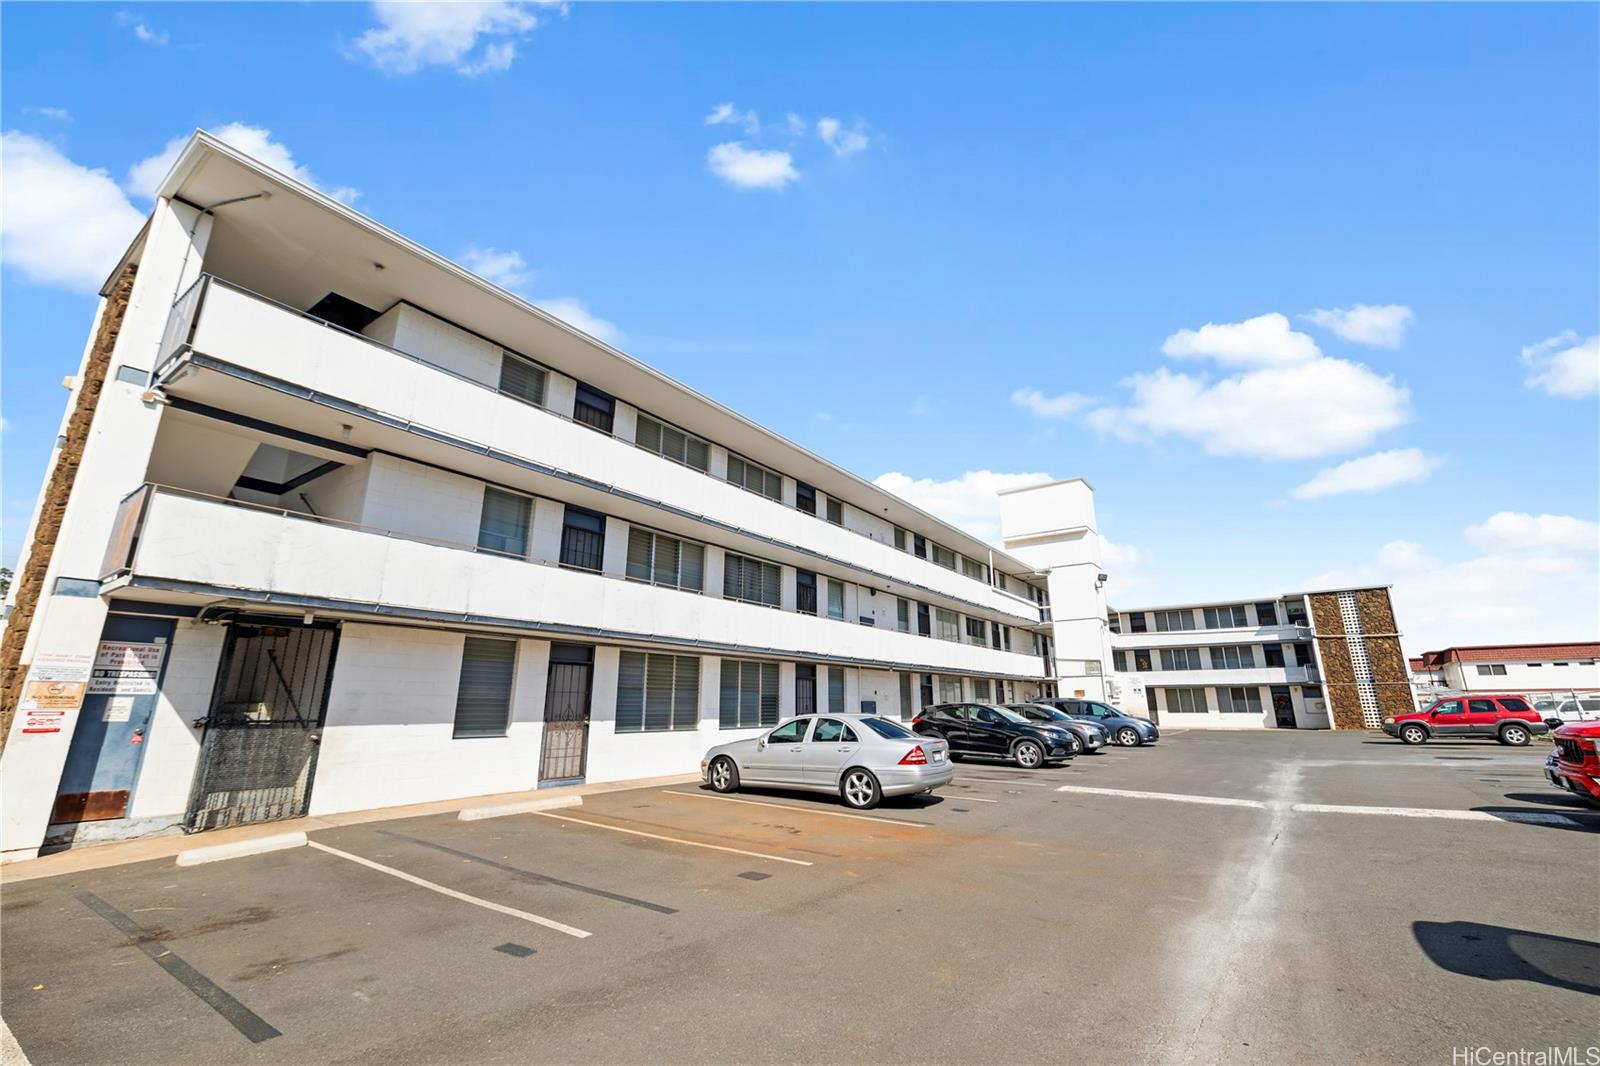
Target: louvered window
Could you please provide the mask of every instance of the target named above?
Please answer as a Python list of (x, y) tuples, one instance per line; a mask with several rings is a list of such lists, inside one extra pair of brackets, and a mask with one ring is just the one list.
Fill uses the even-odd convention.
[(841, 501), (829, 497), (826, 501), (826, 520), (831, 523), (837, 525), (843, 525), (843, 506)]
[(827, 597), (828, 617), (835, 619), (843, 619), (845, 615), (844, 608), (844, 585), (840, 582), (829, 579), (827, 583)]
[(728, 456), (728, 481), (774, 500), (782, 499), (781, 476), (772, 471), (756, 465), (736, 455)]
[(915, 711), (913, 696), (912, 675), (902, 672), (899, 676), (899, 712), (901, 721), (909, 721), (913, 718)]
[(574, 420), (608, 434), (612, 433), (614, 412), (614, 400), (607, 395), (581, 383), (576, 386)]
[(812, 571), (798, 570), (797, 575), (797, 612), (815, 615), (817, 612), (817, 577)]
[(828, 713), (845, 714), (845, 672), (843, 668), (831, 666), (828, 670)]
[(514, 675), (516, 641), (469, 637), (465, 641), (456, 705), (453, 734), (455, 738), (506, 736)]
[(956, 570), (956, 554), (951, 550), (936, 544), (931, 544), (932, 554), (932, 559), (936, 564), (951, 570)]
[(678, 656), (622, 651), (620, 656), (615, 728), (617, 732), (637, 732), (694, 730), (698, 728), (699, 706), (700, 660), (690, 656)]
[(629, 579), (696, 592), (704, 591), (704, 546), (638, 527), (630, 527), (626, 572)]
[(897, 599), (897, 627), (900, 632), (909, 632), (910, 628), (910, 606), (908, 601), (904, 599)]
[(521, 558), (525, 557), (532, 499), (486, 486), (481, 512), (478, 545), (482, 549)]
[(709, 466), (709, 445), (705, 441), (692, 436), (641, 413), (637, 417), (635, 442), (639, 447), (703, 472), (707, 471)]
[(560, 557), (560, 565), (597, 572), (602, 569), (605, 521), (604, 515), (569, 506), (565, 510)]
[(777, 607), (781, 604), (780, 582), (781, 568), (775, 564), (732, 554), (725, 556), (724, 577), (724, 598)]
[(778, 720), (778, 664), (774, 662), (723, 659), (721, 665), (719, 720), (721, 728), (755, 728), (775, 725)]
[(512, 353), (504, 352), (502, 356), (499, 391), (542, 407), (545, 403), (547, 375), (543, 369)]
[(936, 637), (941, 640), (960, 641), (960, 630), (958, 617), (956, 612), (943, 609), (935, 609)]

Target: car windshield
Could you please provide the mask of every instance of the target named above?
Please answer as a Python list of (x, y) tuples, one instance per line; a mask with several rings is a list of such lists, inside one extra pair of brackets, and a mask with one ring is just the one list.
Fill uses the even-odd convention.
[(1021, 705), (1007, 705), (1012, 709), (1026, 716), (1031, 713), (1036, 716), (1041, 716), (1047, 719), (1059, 721), (1064, 720), (1070, 720), (1070, 716), (1053, 707), (1034, 704), (1025, 704)]
[(891, 739), (913, 739), (915, 735), (905, 729), (899, 724), (886, 719), (875, 717), (862, 718), (862, 724), (884, 738)]
[(993, 707), (992, 709), (1002, 716), (1007, 721), (1018, 724), (1027, 724), (1028, 720), (1022, 715), (1003, 707)]

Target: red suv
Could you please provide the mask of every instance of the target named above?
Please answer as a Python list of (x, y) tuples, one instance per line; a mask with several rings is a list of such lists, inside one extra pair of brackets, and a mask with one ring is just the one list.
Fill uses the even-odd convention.
[(1591, 805), (1600, 806), (1600, 723), (1574, 723), (1561, 726), (1554, 733), (1556, 747), (1547, 760), (1545, 770), (1547, 778), (1555, 785), (1586, 799)]
[(1528, 744), (1532, 735), (1549, 732), (1549, 727), (1524, 697), (1515, 695), (1476, 694), (1471, 696), (1443, 699), (1423, 711), (1386, 718), (1382, 727), (1384, 732), (1409, 744), (1420, 744), (1434, 737), (1474, 736), (1494, 738), (1507, 745), (1523, 746)]

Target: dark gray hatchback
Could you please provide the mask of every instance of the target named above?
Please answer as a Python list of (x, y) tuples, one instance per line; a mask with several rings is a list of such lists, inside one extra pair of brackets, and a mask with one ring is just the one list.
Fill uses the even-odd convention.
[(1106, 730), (1113, 743), (1123, 746), (1137, 746), (1156, 742), (1160, 735), (1158, 727), (1150, 719), (1127, 714), (1105, 703), (1083, 699), (1061, 698), (1041, 698), (1029, 702), (1058, 709), (1072, 717), (1097, 723)]

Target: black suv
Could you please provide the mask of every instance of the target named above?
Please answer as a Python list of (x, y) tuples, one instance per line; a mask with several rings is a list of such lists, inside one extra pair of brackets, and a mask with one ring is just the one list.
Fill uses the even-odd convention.
[(1076, 746), (1070, 734), (1060, 729), (1033, 723), (1015, 712), (987, 704), (962, 703), (936, 705), (926, 709), (912, 721), (913, 731), (921, 735), (945, 739), (953, 758), (969, 755), (1013, 760), (1021, 768), (1033, 769), (1052, 761), (1071, 759)]

